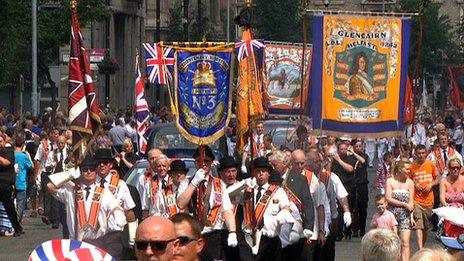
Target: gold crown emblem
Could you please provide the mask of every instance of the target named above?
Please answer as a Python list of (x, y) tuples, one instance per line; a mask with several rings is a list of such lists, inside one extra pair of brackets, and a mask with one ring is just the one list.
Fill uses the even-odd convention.
[(196, 87), (205, 86), (216, 87), (216, 83), (215, 82), (216, 78), (212, 69), (211, 63), (204, 61), (201, 62), (197, 64), (197, 68), (195, 71), (193, 81), (193, 86)]

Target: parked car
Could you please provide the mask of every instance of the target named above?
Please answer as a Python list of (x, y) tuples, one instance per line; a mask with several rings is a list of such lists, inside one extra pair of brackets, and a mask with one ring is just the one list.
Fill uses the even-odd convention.
[[(275, 147), (279, 149), (282, 145), (285, 146), (290, 147), (291, 143), (292, 142), (287, 142), (287, 137), (290, 132), (295, 128), (296, 128), (298, 124), (294, 121), (286, 120), (265, 120), (264, 123), (264, 129), (266, 134), (269, 133), (273, 138), (273, 143)], [(296, 138), (296, 134), (295, 133), (294, 139)]]

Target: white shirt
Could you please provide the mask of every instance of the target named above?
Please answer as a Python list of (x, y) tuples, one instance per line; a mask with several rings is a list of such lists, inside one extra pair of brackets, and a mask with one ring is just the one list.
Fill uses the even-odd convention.
[[(47, 166), (53, 167), (53, 174), (58, 164), (61, 160), (61, 155), (60, 151), (56, 146), (49, 154), (49, 155), (46, 161), (45, 166), (49, 167)], [(62, 169), (63, 172), (65, 169), (65, 161), (67, 157), (67, 146), (66, 146), (62, 149), (63, 154)]]
[[(225, 183), (221, 179), (221, 195), (215, 195), (214, 184), (211, 184), (212, 187), (209, 199), (210, 211), (215, 205), (221, 204), (221, 209), (219, 213), (217, 218), (217, 222), (211, 226), (205, 226), (203, 229), (202, 234), (208, 233), (216, 230), (220, 230), (225, 229), (225, 223), (222, 218), (222, 213), (233, 209), (233, 206), (227, 192)], [(187, 188), (189, 184), (189, 179), (184, 179), (179, 185), (178, 191), (178, 195), (181, 195)], [(208, 183), (210, 180), (210, 175), (207, 176), (207, 181), (202, 183), (207, 189)]]
[[(269, 200), (268, 204), (265, 210), (263, 215), (263, 219), (264, 225), (261, 231), (264, 236), (271, 238), (273, 238), (279, 235), (281, 227), (278, 223), (276, 219), (277, 214), (284, 208), (290, 206), (290, 202), (284, 190), (279, 187), (272, 196)], [(261, 195), (263, 195), (268, 189), (270, 185), (267, 183), (262, 186)], [(258, 184), (254, 188), (254, 195), (253, 199), (255, 200), (258, 192)], [(256, 200), (255, 201), (255, 208), (257, 204)]]
[[(153, 204), (152, 201), (152, 191), (151, 180), (146, 179), (145, 175), (140, 175), (138, 182), (136, 187), (139, 192), (140, 197), (141, 201), (142, 210), (148, 210), (150, 216), (158, 215), (164, 217), (169, 218), (169, 214), (168, 210), (166, 206), (164, 191), (162, 188), (163, 186), (163, 179), (167, 186), (169, 177), (167, 174), (164, 179), (158, 178), (158, 190), (156, 200)], [(152, 178), (157, 175), (153, 174)]]
[(319, 179), (314, 175), (312, 175), (310, 186), (310, 191), (313, 201), (314, 213), (315, 213), (314, 217), (313, 232), (312, 237), (311, 235), (310, 240), (317, 240), (319, 228), (318, 215), (317, 209), (320, 205), (324, 207), (324, 214), (325, 218), (324, 223), (324, 230), (327, 237), (329, 230), (329, 225), (331, 222), (331, 218), (330, 205), (329, 201), (327, 197), (325, 186), (323, 183), (319, 182)]
[[(82, 239), (97, 239), (110, 232), (117, 231), (123, 231), (126, 221), (124, 213), (119, 205), (119, 203), (111, 194), (104, 191), (102, 198), (100, 202), (100, 207), (97, 222), (98, 222), (97, 231), (90, 229), (85, 232)], [(75, 200), (76, 195), (74, 185), (72, 182), (68, 182), (58, 189), (58, 193), (54, 196), (61, 202), (65, 204), (66, 210), (66, 220), (71, 238), (76, 240), (77, 236), (75, 229), (77, 220), (76, 219), (76, 214), (77, 208)], [(94, 184), (89, 187), (91, 187), (89, 195), (86, 200), (86, 192), (84, 189), (85, 208), (88, 219), (89, 216), (94, 192), (97, 185)]]
[(462, 145), (464, 142), (464, 138), (463, 131), (461, 126), (457, 126), (454, 131), (452, 139), (455, 143), (457, 145)]
[[(258, 157), (263, 157), (266, 155), (263, 155), (264, 153), (262, 149), (264, 140), (263, 141), (264, 135), (264, 134), (259, 135), (255, 134), (253, 134), (253, 141), (254, 145), (258, 145), (259, 142), (259, 147), (257, 147), (258, 153)], [(245, 151), (249, 153), (250, 153), (250, 142), (248, 142), (245, 148)]]
[(340, 179), (336, 174), (332, 172), (330, 176), (330, 180), (333, 182), (335, 193), (338, 199), (340, 199), (348, 196), (348, 193), (346, 189)]
[[(107, 193), (111, 194), (117, 199), (124, 211), (127, 211), (132, 209), (136, 207), (136, 205), (134, 201), (131, 196), (130, 192), (127, 185), (123, 180), (119, 179), (116, 192), (115, 194), (112, 193), (110, 189), (110, 184), (112, 176), (113, 175), (109, 174), (105, 177), (104, 189), (105, 187), (105, 193)], [(101, 177), (97, 175), (97, 179), (96, 183), (101, 185)]]
[[(446, 177), (448, 173), (447, 162), (444, 162), (445, 166), (445, 169), (443, 173), (442, 174), (439, 165), (439, 158), (438, 160), (435, 156), (435, 151), (431, 151), (428, 156), (427, 158), (433, 162), (437, 168), (437, 169), (441, 176), (439, 177), (442, 178)], [(449, 155), (450, 152), (449, 147), (449, 146), (445, 149), (447, 156), (447, 160), (448, 160), (452, 158), (458, 158), (460, 161), (462, 166), (463, 163), (463, 160), (461, 155), (459, 152), (455, 150), (453, 155)], [(441, 159), (443, 159), (444, 161), (443, 149), (439, 147)]]
[[(281, 228), (279, 236), (279, 237), (281, 241), (282, 248), (284, 248), (292, 244), (294, 244), (297, 242), (291, 242), (290, 239), (290, 233), (292, 232), (293, 224), (285, 223), (281, 225)], [(303, 225), (303, 221), (301, 217), (300, 213), (296, 205), (291, 201), (289, 201), (290, 203), (290, 211), (293, 217), (295, 218), (296, 222), (299, 222), (301, 226), (301, 231), (298, 232), (302, 234)]]
[(426, 141), (426, 133), (425, 129), (422, 124), (418, 123), (415, 126), (416, 129), (413, 136), (412, 134), (413, 128), (413, 124), (411, 124), (407, 127), (406, 132), (406, 136), (405, 134), (406, 139), (410, 139), (414, 145), (420, 144), (425, 145)]
[(35, 161), (39, 161), (41, 165), (40, 166), (39, 174), (46, 171), (46, 167), (48, 167), (52, 166), (53, 162), (51, 155), (53, 150), (56, 146), (49, 140), (48, 141), (48, 155), (46, 155), (47, 153), (45, 149), (43, 143), (45, 142), (41, 141), (39, 146), (38, 147), (36, 154), (34, 158)]

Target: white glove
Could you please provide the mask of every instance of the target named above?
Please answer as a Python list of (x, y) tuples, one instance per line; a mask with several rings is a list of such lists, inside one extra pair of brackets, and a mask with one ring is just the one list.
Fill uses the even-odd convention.
[(235, 232), (231, 232), (228, 234), (227, 243), (229, 247), (235, 247), (238, 245), (237, 234)]
[(276, 215), (276, 219), (279, 224), (289, 223), (291, 224), (295, 223), (295, 219), (294, 218), (291, 214), (287, 209), (283, 209)]
[(80, 177), (81, 173), (79, 168), (76, 168), (68, 170), (70, 171), (70, 177), (73, 179), (78, 179)]
[(350, 226), (352, 222), (351, 213), (349, 212), (344, 212), (343, 217), (344, 223), (346, 227), (349, 227)]
[(312, 231), (308, 229), (304, 229), (303, 232), (303, 234), (305, 238), (309, 238), (313, 235), (313, 231)]
[(254, 188), (256, 184), (256, 180), (253, 178), (247, 178), (246, 180), (245, 178), (245, 183), (248, 188)]
[(129, 245), (134, 246), (135, 242), (135, 239), (136, 231), (138, 224), (137, 220), (132, 222), (128, 222), (128, 227), (129, 241), (128, 239)]
[(256, 245), (252, 247), (252, 253), (253, 255), (257, 255), (259, 249), (259, 245)]
[(247, 169), (245, 165), (242, 165), (241, 168), (241, 172), (243, 173), (247, 173)]
[(200, 183), (206, 179), (206, 174), (204, 170), (200, 168), (201, 169), (198, 169), (195, 175), (192, 180), (192, 184), (196, 187), (198, 187)]

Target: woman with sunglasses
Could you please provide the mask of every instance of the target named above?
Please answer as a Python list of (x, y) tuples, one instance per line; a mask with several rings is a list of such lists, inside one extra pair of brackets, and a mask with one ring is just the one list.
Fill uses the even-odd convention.
[[(449, 206), (461, 208), (464, 208), (464, 175), (461, 175), (462, 166), (461, 161), (457, 158), (451, 158), (448, 162), (448, 167), (449, 171), (447, 177), (441, 180), (440, 185), (440, 202), (442, 206)], [(454, 225), (449, 222), (445, 220), (443, 224), (444, 234), (451, 237), (457, 237), (460, 233), (464, 232), (464, 229)]]

